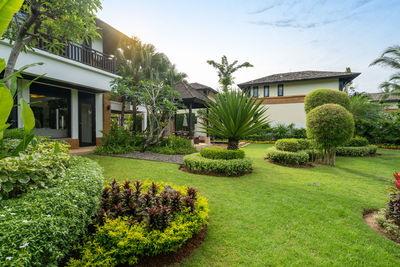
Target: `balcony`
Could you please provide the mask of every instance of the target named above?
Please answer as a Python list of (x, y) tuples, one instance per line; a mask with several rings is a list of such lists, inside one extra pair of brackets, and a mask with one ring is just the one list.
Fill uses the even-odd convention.
[(102, 53), (98, 51), (94, 50), (89, 47), (68, 42), (63, 49), (49, 49), (49, 47), (46, 43), (39, 39), (36, 48), (65, 58), (70, 59), (89, 66), (105, 71), (115, 74), (116, 72), (116, 62), (114, 57)]

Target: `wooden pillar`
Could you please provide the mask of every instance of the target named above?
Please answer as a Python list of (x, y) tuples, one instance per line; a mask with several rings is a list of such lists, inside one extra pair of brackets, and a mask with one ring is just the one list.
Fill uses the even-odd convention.
[(192, 120), (192, 103), (190, 103), (189, 106), (189, 124), (188, 122), (189, 126), (189, 137), (193, 137)]

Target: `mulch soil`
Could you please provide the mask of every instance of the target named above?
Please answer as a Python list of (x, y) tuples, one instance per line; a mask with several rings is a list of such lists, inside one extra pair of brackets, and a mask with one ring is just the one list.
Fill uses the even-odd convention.
[(383, 236), (391, 240), (397, 244), (400, 245), (400, 240), (397, 239), (385, 231), (385, 229), (379, 225), (373, 216), (377, 213), (377, 210), (367, 210), (363, 212), (363, 218), (364, 220), (370, 227)]
[(273, 164), (285, 167), (296, 168), (313, 168), (317, 166), (314, 165), (309, 163), (305, 165), (300, 165), (286, 164), (278, 163), (274, 162), (269, 159), (265, 158), (264, 160), (272, 164)]
[(166, 254), (162, 254), (150, 257), (145, 257), (140, 259), (138, 263), (133, 266), (150, 267), (172, 265), (177, 264), (182, 262), (183, 260), (191, 255), (193, 251), (200, 247), (201, 244), (205, 239), (207, 231), (207, 226), (204, 226), (202, 230), (184, 243), (181, 248), (179, 248), (177, 252), (170, 253)]
[(240, 177), (244, 175), (252, 173), (252, 169), (249, 170), (249, 171), (242, 174), (236, 175), (231, 175), (229, 176), (224, 174), (208, 172), (203, 172), (193, 171), (187, 168), (182, 164), (181, 166), (180, 164), (179, 170), (185, 172), (195, 174), (211, 176), (220, 177), (230, 177), (228, 178), (236, 177)]

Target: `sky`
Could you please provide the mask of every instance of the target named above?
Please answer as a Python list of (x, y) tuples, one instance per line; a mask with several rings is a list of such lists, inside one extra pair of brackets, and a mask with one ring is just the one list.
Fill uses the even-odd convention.
[(368, 65), (375, 59), (380, 56), (387, 47), (400, 44), (400, 0), (250, 0), (204, 0), (200, 1), (186, 0), (103, 0), (103, 8), (97, 16), (128, 36), (136, 36), (144, 42), (153, 44), (159, 52), (165, 53), (178, 70), (187, 74), (189, 82), (196, 82), (218, 88), (218, 78), (216, 70), (205, 62), (210, 59), (218, 61), (225, 54), (229, 61), (250, 62), (254, 67), (240, 70), (234, 74), (236, 84), (278, 73), (307, 70), (336, 71), (345, 71), (346, 67), (351, 67), (351, 71), (363, 73), (353, 81), (357, 91), (378, 92), (380, 83), (386, 80), (394, 71), (389, 68)]

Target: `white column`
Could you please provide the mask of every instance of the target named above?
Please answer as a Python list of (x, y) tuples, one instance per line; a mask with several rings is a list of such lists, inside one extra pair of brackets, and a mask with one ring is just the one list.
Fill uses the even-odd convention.
[(79, 113), (78, 104), (78, 91), (73, 89), (71, 89), (71, 138), (74, 139), (79, 139), (79, 118), (78, 111)]
[[(18, 109), (17, 107), (18, 113), (18, 128), (23, 128), (23, 125), (21, 117), (21, 108), (19, 105), (20, 100), (21, 98), (25, 99), (25, 101), (29, 103), (30, 101), (30, 92), (29, 88), (30, 87), (26, 88), (18, 94), (17, 98), (18, 102)], [(18, 79), (17, 82), (17, 86), (18, 90), (21, 88), (25, 87), (28, 82), (29, 84), (29, 81), (28, 80)]]
[(100, 138), (103, 137), (103, 132), (102, 134), (103, 128), (103, 94), (96, 94), (95, 99), (95, 110), (96, 134), (96, 138)]

